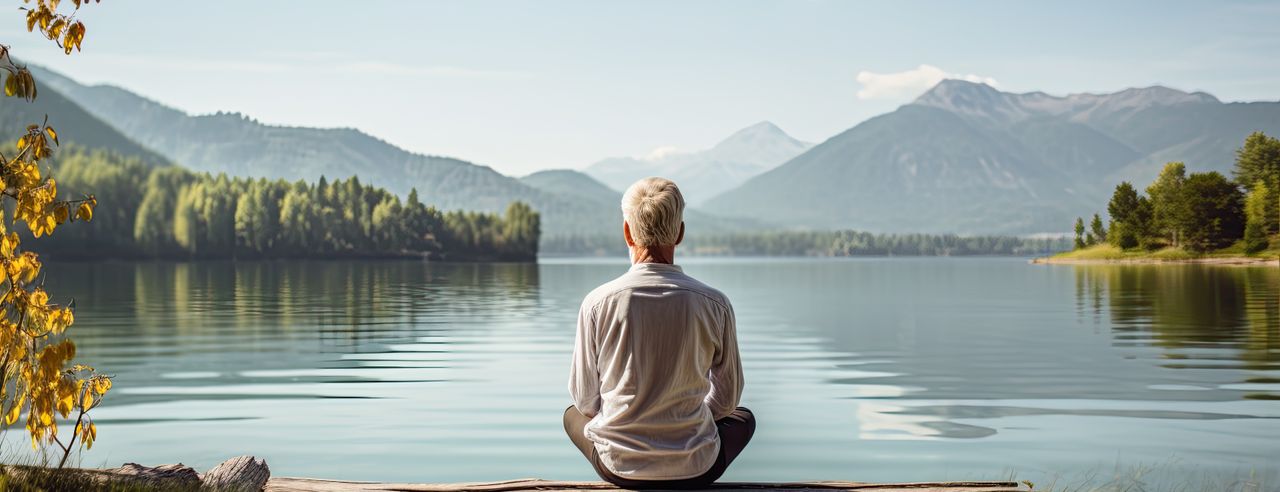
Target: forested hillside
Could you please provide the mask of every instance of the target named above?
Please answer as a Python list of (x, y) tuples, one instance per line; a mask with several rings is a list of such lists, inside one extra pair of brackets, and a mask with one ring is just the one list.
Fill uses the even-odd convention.
[(316, 182), (239, 178), (198, 173), (174, 166), (152, 167), (136, 157), (125, 157), (108, 151), (71, 147), (59, 150), (53, 170), (61, 194), (71, 196), (92, 191), (102, 205), (93, 222), (68, 229), (41, 242), (40, 249), (48, 254), (69, 257), (250, 258), (311, 257), (374, 257), (425, 256), (449, 260), (499, 260), (528, 261), (536, 258), (540, 226), (539, 214), (521, 202), (510, 203), (503, 214), (454, 211), (446, 212), (424, 204), (414, 189), (404, 201), (386, 190), (361, 183), (358, 178)]
[(242, 177), (315, 181), (322, 177), (332, 179), (358, 176), (362, 182), (404, 197), (416, 188), (425, 204), (441, 210), (465, 210), (500, 213), (513, 201), (525, 202), (541, 214), (543, 232), (547, 235), (600, 235), (604, 230), (599, 220), (602, 215), (594, 203), (536, 188), (489, 168), (458, 159), (412, 153), (350, 127), (329, 129), (267, 125), (235, 112), (193, 116), (115, 86), (82, 84), (55, 72), (32, 65), (31, 70), (45, 86), (44, 92), (63, 94), (125, 134), (171, 159), (174, 163), (198, 172)]

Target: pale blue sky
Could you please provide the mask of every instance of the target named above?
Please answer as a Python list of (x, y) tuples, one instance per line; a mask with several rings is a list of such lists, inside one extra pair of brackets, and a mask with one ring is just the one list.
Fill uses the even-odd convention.
[[(705, 148), (737, 129), (767, 119), (799, 138), (817, 142), (910, 100), (937, 72), (994, 79), (1003, 91), (1106, 92), (1159, 83), (1184, 90), (1203, 90), (1227, 100), (1280, 100), (1280, 2), (910, 2), (799, 1), (645, 2), (549, 1), (498, 2), (312, 1), (208, 1), (112, 0), (87, 6), (80, 16), (89, 25), (83, 53), (67, 57), (45, 40), (22, 30), (22, 15), (16, 9), (0, 28), (0, 42), (11, 45), (16, 55), (86, 81), (116, 84), (189, 112), (238, 111), (270, 124), (355, 127), (413, 151), (463, 158), (517, 175), (552, 167), (581, 168), (605, 156), (642, 155), (657, 147)], [(899, 77), (862, 77), (876, 87), (859, 84), (859, 72), (885, 74), (914, 71)]]

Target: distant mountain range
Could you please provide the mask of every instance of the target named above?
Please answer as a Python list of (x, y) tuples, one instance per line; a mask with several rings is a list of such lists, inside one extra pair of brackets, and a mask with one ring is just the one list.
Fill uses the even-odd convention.
[(1205, 93), (1188, 93), (1164, 87), (1130, 89), (1110, 94), (1076, 94), (1058, 98), (1039, 92), (1023, 94), (1003, 93), (987, 85), (948, 79), (896, 111), (870, 119), (706, 202), (705, 209), (713, 213), (745, 215), (786, 228), (849, 228), (885, 232), (1024, 233), (1066, 231), (1074, 217), (1097, 212), (1119, 180), (1130, 180), (1143, 189), (1166, 161), (1183, 160), (1193, 171), (1214, 170), (1230, 172), (1235, 151), (1252, 130), (1280, 134), (1280, 102), (1224, 103)]
[(314, 180), (322, 176), (341, 178), (357, 175), (366, 183), (371, 183), (402, 195), (416, 186), (424, 201), (445, 209), (462, 208), (491, 211), (501, 210), (513, 199), (545, 204), (549, 197), (487, 167), (452, 158), (414, 154), (355, 129), (326, 129), (265, 125), (238, 113), (191, 115), (114, 86), (104, 85), (86, 86), (55, 72), (32, 65), (31, 70), (41, 88), (41, 99), (48, 93), (60, 93), (139, 143), (163, 155), (173, 162), (193, 170), (235, 176)]
[(624, 190), (638, 179), (650, 176), (661, 176), (675, 180), (689, 204), (698, 205), (721, 193), (739, 185), (748, 179), (783, 163), (809, 149), (813, 144), (795, 139), (772, 123), (764, 121), (736, 132), (710, 149), (694, 152), (656, 151), (648, 157), (619, 157), (604, 159), (589, 166), (583, 171), (617, 190)]
[(1249, 132), (1259, 130), (1280, 136), (1280, 102), (1224, 103), (1206, 93), (1188, 93), (1160, 86), (1102, 94), (1077, 94), (1061, 97), (1038, 93), (1014, 94), (973, 83), (948, 79), (898, 110), (867, 120), (817, 145), (798, 141), (767, 121), (747, 127), (705, 151), (602, 160), (581, 171), (551, 169), (517, 179), (463, 160), (412, 153), (354, 129), (324, 129), (267, 125), (238, 114), (190, 115), (114, 86), (86, 86), (54, 72), (32, 66), (41, 94), (35, 105), (15, 102), (0, 105), (0, 129), (14, 135), (49, 113), (62, 136), (83, 145), (110, 149), (160, 166), (172, 162), (198, 171), (293, 180), (358, 175), (362, 181), (403, 194), (416, 187), (423, 201), (443, 209), (502, 211), (511, 200), (526, 201), (543, 215), (544, 237), (614, 237), (620, 224), (620, 190), (638, 178), (655, 174), (675, 178), (691, 203), (687, 218), (693, 231), (722, 232), (757, 229), (856, 229), (877, 232), (1031, 233), (1067, 231), (1073, 218), (1098, 211), (1120, 179), (1145, 188), (1165, 161), (1182, 160), (1193, 170), (1231, 170), (1234, 152)]
[[(620, 194), (579, 171), (550, 171), (519, 179), (499, 173), (490, 168), (454, 158), (415, 154), (354, 129), (326, 129), (267, 125), (236, 113), (190, 115), (118, 87), (106, 85), (87, 86), (43, 67), (30, 66), (41, 92), (36, 105), (7, 104), (0, 108), (0, 123), (12, 120), (21, 126), (38, 120), (43, 107), (69, 125), (60, 133), (90, 147), (105, 147), (130, 155), (142, 155), (155, 162), (172, 162), (197, 171), (236, 176), (314, 180), (324, 175), (331, 178), (359, 177), (362, 182), (382, 187), (403, 196), (416, 187), (422, 201), (440, 208), (500, 212), (512, 201), (525, 201), (542, 214), (544, 236), (568, 235), (591, 236), (620, 234)], [(709, 231), (735, 230), (751, 223), (693, 212), (690, 221)]]

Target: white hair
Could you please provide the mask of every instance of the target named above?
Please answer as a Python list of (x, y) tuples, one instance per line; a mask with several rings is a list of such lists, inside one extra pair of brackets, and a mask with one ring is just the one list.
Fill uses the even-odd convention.
[(636, 245), (648, 247), (655, 246), (674, 246), (678, 241), (682, 224), (685, 201), (678, 187), (673, 181), (659, 177), (649, 177), (640, 180), (631, 185), (624, 194), (621, 203), (624, 219), (629, 225), (632, 238)]

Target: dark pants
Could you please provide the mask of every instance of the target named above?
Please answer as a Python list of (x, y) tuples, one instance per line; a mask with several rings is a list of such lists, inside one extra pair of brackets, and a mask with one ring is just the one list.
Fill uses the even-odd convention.
[(755, 426), (755, 418), (751, 411), (743, 407), (739, 407), (728, 416), (715, 421), (721, 443), (720, 450), (716, 460), (709, 470), (697, 477), (678, 480), (637, 480), (620, 477), (614, 474), (602, 464), (592, 441), (585, 436), (585, 426), (591, 420), (571, 405), (564, 412), (564, 424), (565, 430), (572, 442), (584, 455), (601, 478), (621, 488), (636, 489), (684, 489), (705, 487), (716, 481), (746, 446), (754, 434)]

